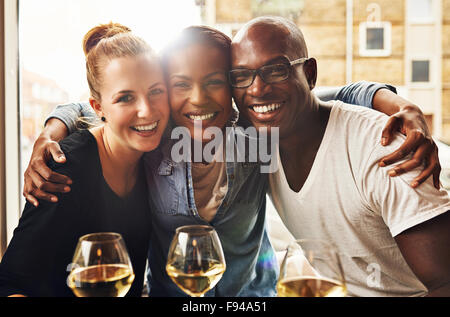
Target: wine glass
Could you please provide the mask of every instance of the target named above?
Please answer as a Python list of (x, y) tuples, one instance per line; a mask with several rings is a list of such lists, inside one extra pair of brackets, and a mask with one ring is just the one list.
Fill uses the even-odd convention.
[(293, 241), (288, 247), (281, 266), (279, 279), (277, 285), (278, 297), (345, 297), (347, 290), (341, 263), (336, 249), (326, 241), (302, 239)]
[(214, 287), (220, 280), (226, 268), (226, 265), (222, 248), (219, 238), (213, 227), (204, 225), (191, 225), (180, 227), (177, 229), (169, 250), (166, 271), (176, 285), (189, 295), (195, 297), (203, 297), (206, 292)]
[(135, 276), (134, 275), (132, 265), (123, 239), (121, 235), (117, 233), (92, 233), (81, 237), (78, 242), (73, 258), (71, 266), (71, 272), (68, 277), (68, 285), (77, 297), (121, 297), (125, 296), (131, 287)]

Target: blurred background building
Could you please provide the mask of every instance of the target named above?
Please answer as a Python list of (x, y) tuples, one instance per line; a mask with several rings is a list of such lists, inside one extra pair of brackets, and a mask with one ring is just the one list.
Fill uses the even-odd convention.
[(50, 112), (54, 109), (55, 105), (67, 102), (69, 94), (56, 83), (55, 80), (43, 77), (43, 76), (26, 70), (22, 70), (21, 95), (22, 99), (21, 104), (21, 124), (22, 128), (21, 141), (21, 145), (23, 165), (27, 164), (36, 138), (42, 130), (43, 123)]
[(426, 116), (427, 122), (434, 136), (450, 144), (450, 0), (217, 0), (199, 1), (203, 6), (203, 20), (210, 25), (214, 25), (230, 35), (234, 35), (244, 23), (252, 18), (263, 15), (281, 15), (292, 19), (302, 29), (309, 48), (309, 55), (318, 59), (318, 86), (340, 86), (353, 81), (366, 80), (388, 83), (396, 86), (400, 95), (419, 105)]

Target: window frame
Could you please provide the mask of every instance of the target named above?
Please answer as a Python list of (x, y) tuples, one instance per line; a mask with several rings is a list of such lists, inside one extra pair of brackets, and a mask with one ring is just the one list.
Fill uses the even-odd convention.
[[(407, 78), (408, 84), (410, 88), (430, 89), (435, 87), (435, 78), (434, 73), (435, 69), (435, 65), (433, 56), (425, 55), (419, 55), (415, 54), (408, 57), (408, 66), (409, 72), (408, 70)], [(429, 81), (412, 81), (413, 71), (413, 61), (429, 61)]]
[[(365, 57), (386, 57), (391, 55), (392, 26), (390, 22), (370, 22), (368, 21), (360, 23), (359, 28), (359, 55)], [(367, 28), (381, 28), (384, 30), (383, 35), (383, 49), (367, 49), (366, 45), (367, 43)]]
[[(413, 84), (428, 84), (430, 83), (432, 79), (431, 72), (431, 61), (430, 59), (420, 58), (413, 58), (410, 60), (411, 74), (411, 75), (409, 79)], [(428, 81), (414, 81), (414, 77), (413, 79), (414, 73), (414, 62), (428, 62)]]
[(0, 159), (4, 168), (4, 174), (1, 180), (2, 193), (4, 194), (1, 204), (2, 210), (0, 217), (4, 217), (0, 230), (6, 241), (2, 241), (1, 250), (7, 245), (13, 236), (13, 232), (18, 223), (21, 214), (20, 205), (21, 192), (20, 187), (20, 124), (19, 101), (19, 37), (18, 28), (19, 24), (18, 17), (18, 0), (9, 0), (3, 2), (3, 16), (2, 16), (4, 40), (3, 45), (3, 56), (4, 68), (3, 79), (4, 83), (3, 110), (4, 115), (2, 119), (4, 128), (3, 140), (4, 148)]

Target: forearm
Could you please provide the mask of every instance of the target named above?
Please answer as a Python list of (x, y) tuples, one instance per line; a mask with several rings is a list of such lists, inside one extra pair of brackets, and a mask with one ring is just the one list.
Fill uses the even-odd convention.
[(46, 120), (45, 125), (52, 119), (58, 119), (65, 124), (68, 134), (70, 134), (74, 132), (80, 128), (80, 124), (84, 125), (86, 123), (95, 122), (97, 117), (95, 113), (89, 103), (69, 103), (67, 104), (58, 105), (49, 115)]
[(427, 295), (427, 297), (450, 297), (450, 282), (445, 283), (445, 284), (431, 290), (429, 292)]
[(391, 91), (387, 89), (379, 89), (375, 94), (373, 98), (372, 104), (374, 109), (380, 112), (382, 112), (390, 116), (395, 113), (399, 112), (403, 110), (415, 111), (419, 114), (423, 115), (419, 107), (415, 105), (409, 101), (399, 96)]
[(39, 138), (43, 138), (58, 142), (65, 138), (69, 133), (67, 126), (60, 120), (56, 118), (52, 118), (47, 121), (44, 129), (41, 133), (39, 137)]
[[(412, 271), (428, 290), (428, 296), (450, 296), (450, 254), (447, 249), (450, 243), (450, 212), (447, 207), (438, 207), (448, 211), (410, 228), (395, 236), (395, 240), (405, 260), (408, 264)], [(424, 197), (426, 192), (429, 196), (430, 190), (424, 190), (421, 201), (428, 200), (430, 204), (434, 204), (440, 206), (443, 204), (448, 205), (448, 199), (442, 191), (441, 199), (436, 195)], [(431, 187), (431, 184), (425, 182), (425, 186)], [(405, 210), (405, 208), (399, 210)]]
[(337, 88), (329, 88), (320, 90), (316, 92), (316, 96), (323, 101), (335, 100), (339, 100), (345, 103), (357, 105), (372, 108), (373, 104), (373, 100), (376, 93), (382, 90), (389, 91), (393, 91), (394, 95), (396, 91), (395, 87), (388, 85), (375, 82), (360, 81)]

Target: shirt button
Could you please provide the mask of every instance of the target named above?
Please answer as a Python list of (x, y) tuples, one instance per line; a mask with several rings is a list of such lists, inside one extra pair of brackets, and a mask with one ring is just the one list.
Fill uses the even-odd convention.
[(232, 174), (228, 177), (232, 180), (234, 179), (234, 174)]

